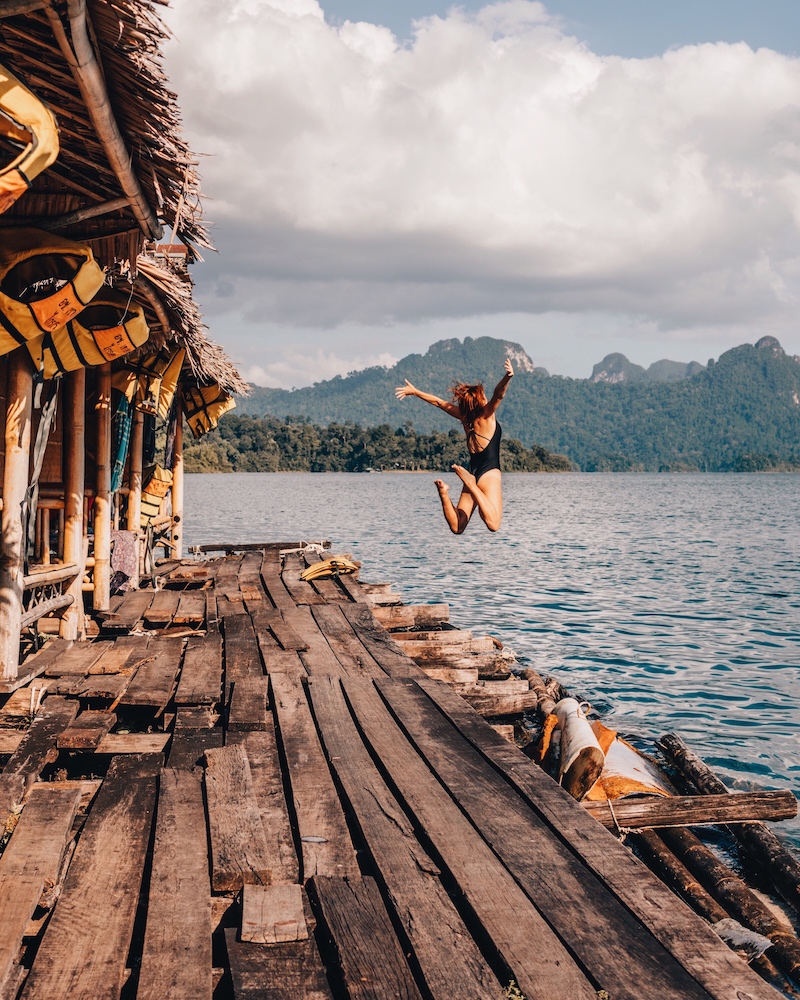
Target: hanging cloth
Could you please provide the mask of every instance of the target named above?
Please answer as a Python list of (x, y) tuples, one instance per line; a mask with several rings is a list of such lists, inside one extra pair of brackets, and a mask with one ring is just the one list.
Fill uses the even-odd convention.
[[(39, 483), (47, 445), (55, 416), (57, 403), (59, 382), (55, 380), (47, 384), (44, 393), (44, 401), (33, 449), (33, 467), (30, 482), (23, 503), (23, 525), (25, 525), (26, 548), (25, 555), (25, 572), (27, 572), (28, 565), (35, 543), (35, 527), (39, 488)], [(37, 406), (41, 395), (37, 389), (36, 400)]]
[(173, 399), (167, 420), (166, 433), (166, 439), (164, 457), (164, 464), (166, 468), (172, 469), (174, 465), (174, 447), (178, 420), (182, 419), (182, 415), (177, 394)]
[(6, 211), (30, 186), (33, 179), (55, 161), (59, 152), (59, 143), (57, 122), (50, 109), (4, 66), (0, 64), (0, 135), (17, 153), (10, 161), (0, 166), (0, 214)]
[(235, 408), (236, 404), (231, 394), (215, 383), (210, 385), (198, 386), (183, 386), (181, 391), (183, 410), (194, 437), (198, 438), (217, 426), (221, 417), (226, 413)]
[(132, 421), (134, 409), (124, 395), (122, 395), (112, 418), (112, 449), (113, 461), (111, 473), (111, 492), (116, 493), (121, 487), (128, 454), (131, 432)]
[(0, 355), (7, 353), (29, 340), (57, 330), (79, 314), (103, 285), (103, 272), (95, 260), (90, 248), (62, 237), (29, 227), (0, 228)]
[(27, 342), (27, 346), (37, 370), (43, 371), (45, 379), (84, 367), (97, 366), (124, 356), (146, 342), (150, 332), (146, 321), (143, 307), (129, 296), (107, 286), (103, 286), (79, 315), (64, 326)]

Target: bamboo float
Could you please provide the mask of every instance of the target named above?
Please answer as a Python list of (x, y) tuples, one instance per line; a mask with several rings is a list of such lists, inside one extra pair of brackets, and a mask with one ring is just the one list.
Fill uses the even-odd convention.
[[(780, 895), (800, 914), (800, 863), (791, 855), (770, 830), (761, 824), (745, 827), (738, 827), (731, 832), (760, 870), (768, 872)], [(676, 734), (667, 734), (658, 742), (658, 746), (702, 794), (729, 794), (727, 787), (697, 755), (693, 753)]]
[(555, 706), (554, 710), (561, 732), (561, 748), (559, 768), (559, 783), (577, 800), (581, 800), (588, 792), (600, 776), (605, 758), (597, 739), (577, 700), (570, 698), (562, 698)]
[(787, 923), (782, 921), (749, 889), (744, 881), (736, 875), (722, 862), (690, 831), (679, 827), (662, 831), (659, 835), (670, 849), (722, 904), (744, 924), (754, 931), (767, 937), (772, 941), (771, 956), (777, 965), (795, 979), (800, 975), (800, 942)]

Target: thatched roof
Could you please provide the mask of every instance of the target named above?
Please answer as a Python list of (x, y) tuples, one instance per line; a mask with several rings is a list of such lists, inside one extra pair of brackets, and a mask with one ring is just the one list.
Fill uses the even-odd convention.
[[(187, 263), (197, 256), (194, 246), (210, 246), (203, 222), (196, 162), (183, 137), (177, 100), (166, 84), (160, 49), (168, 33), (158, 14), (158, 0), (0, 0), (0, 58), (58, 117), (61, 149), (57, 161), (35, 179), (31, 188), (0, 219), (0, 225), (33, 224), (89, 245), (113, 284), (126, 288), (133, 279), (133, 295), (144, 304), (156, 337), (185, 341), (194, 374), (238, 391), (243, 381), (222, 351), (207, 340), (185, 266), (169, 261), (151, 259), (164, 224), (171, 228), (173, 240), (187, 245)], [(170, 329), (162, 329), (166, 316)]]

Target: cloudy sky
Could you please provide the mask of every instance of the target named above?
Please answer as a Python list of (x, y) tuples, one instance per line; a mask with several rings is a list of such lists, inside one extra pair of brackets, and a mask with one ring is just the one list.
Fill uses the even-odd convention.
[(216, 253), (193, 269), (208, 327), (250, 380), (263, 385), (300, 386), (372, 364), (389, 364), (444, 337), (491, 335), (515, 340), (551, 372), (584, 378), (605, 354), (617, 350), (642, 365), (663, 358), (705, 361), (731, 347), (772, 333), (790, 353), (800, 354), (800, 14), (797, 0), (674, 0), (666, 6), (636, 0), (526, 0), (453, 6), (434, 0), (175, 0), (167, 18), (175, 37), (167, 48), (167, 70), (182, 105), (188, 139), (203, 158), (201, 167)]

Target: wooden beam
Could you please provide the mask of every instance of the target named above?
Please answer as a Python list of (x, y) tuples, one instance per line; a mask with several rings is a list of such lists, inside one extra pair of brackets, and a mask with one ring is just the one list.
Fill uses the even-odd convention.
[(658, 796), (608, 802), (583, 800), (582, 806), (609, 830), (627, 829), (649, 829), (716, 824), (748, 823), (763, 820), (775, 821), (795, 817), (798, 811), (797, 799), (789, 789), (780, 791), (744, 792), (730, 795)]
[[(140, 533), (143, 460), (143, 441), (144, 413), (136, 407), (133, 417), (130, 448), (130, 465), (127, 516), (127, 530)], [(139, 580), (139, 567), (137, 563), (137, 572), (134, 585), (138, 586)]]
[(178, 413), (175, 432), (173, 464), (172, 468), (173, 478), (171, 490), (172, 494), (172, 504), (173, 524), (171, 536), (174, 557), (180, 559), (183, 554), (183, 532), (182, 525), (184, 502), (184, 470), (183, 447), (183, 413), (178, 399)]
[(98, 398), (95, 408), (97, 413), (96, 456), (97, 473), (94, 509), (94, 581), (93, 606), (96, 612), (109, 609), (110, 588), (111, 513), (110, 498), (111, 474), (111, 365), (107, 362), (99, 368), (98, 383)]
[(55, 9), (47, 6), (46, 13), (56, 39), (80, 90), (100, 142), (145, 236), (154, 239), (160, 239), (164, 230), (146, 199), (133, 169), (130, 155), (113, 112), (103, 73), (91, 43), (89, 19), (85, 0), (68, 0), (68, 12), (71, 41), (67, 38), (61, 19)]
[(32, 394), (32, 368), (27, 351), (18, 348), (8, 356), (8, 390), (5, 426), (5, 459), (3, 481), (2, 535), (0, 542), (0, 660), (2, 664), (2, 679), (7, 682), (16, 678), (18, 670), (22, 604), (25, 535), (22, 508), (28, 486), (30, 457)]

